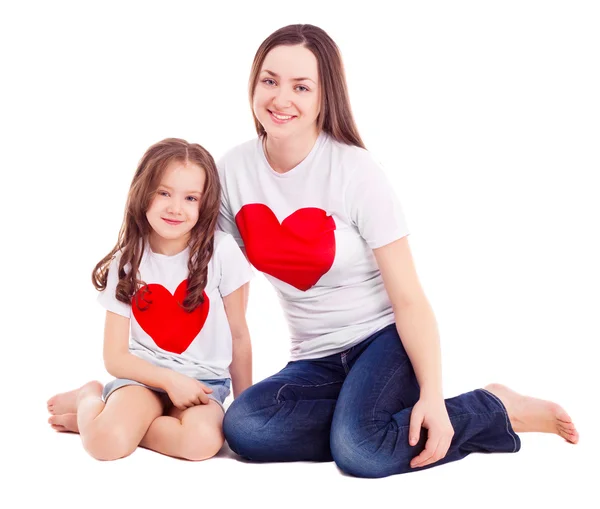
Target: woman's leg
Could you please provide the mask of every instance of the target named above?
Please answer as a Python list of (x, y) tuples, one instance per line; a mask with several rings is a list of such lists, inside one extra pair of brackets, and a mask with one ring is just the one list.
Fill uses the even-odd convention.
[(233, 402), (226, 413), (224, 421), (224, 433), (229, 445), (234, 452), (248, 459), (256, 461), (331, 461), (330, 442), (330, 426), (336, 402), (345, 374), (340, 355), (334, 355), (320, 360), (291, 362), (280, 372), (252, 386)]
[[(347, 473), (362, 477), (380, 477), (417, 470), (410, 467), (410, 460), (423, 450), (427, 437), (427, 430), (422, 429), (419, 442), (414, 446), (409, 446), (408, 435), (412, 407), (419, 399), (419, 388), (411, 363), (393, 326), (382, 330), (371, 340), (366, 340), (366, 346), (350, 360), (351, 369), (341, 391), (332, 424), (331, 446), (334, 459), (340, 468)], [(477, 390), (446, 400), (446, 405), (455, 433), (448, 454), (433, 466), (460, 459), (473, 452), (517, 452), (520, 447), (520, 441), (514, 430), (500, 395), (492, 394), (493, 386), (488, 390)]]
[(215, 455), (220, 450), (224, 443), (224, 438), (222, 428), (224, 413), (220, 405), (211, 399), (207, 405), (199, 405), (183, 410), (173, 407), (169, 410), (168, 415), (160, 416), (154, 420), (140, 444), (143, 447), (171, 456), (196, 461), (207, 459)]
[(522, 395), (501, 384), (490, 384), (484, 388), (500, 399), (507, 412), (514, 431), (518, 433), (527, 432), (539, 432), (557, 434), (569, 442), (575, 444), (579, 441), (579, 435), (572, 420), (565, 410), (556, 403)]
[(163, 404), (159, 395), (149, 389), (139, 386), (125, 386), (113, 392), (106, 403), (102, 399), (102, 385), (97, 382), (91, 382), (74, 391), (58, 395), (51, 399), (54, 410), (66, 411), (65, 414), (51, 416), (49, 421), (54, 429), (79, 433), (84, 447), (89, 454), (98, 460), (112, 460), (124, 457), (132, 453), (137, 447), (155, 418), (163, 413)]

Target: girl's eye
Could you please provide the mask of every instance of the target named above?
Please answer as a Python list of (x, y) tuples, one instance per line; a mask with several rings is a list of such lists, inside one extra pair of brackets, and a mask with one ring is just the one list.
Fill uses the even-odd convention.
[(193, 196), (189, 196), (185, 198), (187, 199), (186, 200), (193, 202), (195, 202), (199, 200), (195, 197)]
[(162, 196), (168, 197), (169, 195), (167, 191), (158, 191), (158, 193), (161, 197)]

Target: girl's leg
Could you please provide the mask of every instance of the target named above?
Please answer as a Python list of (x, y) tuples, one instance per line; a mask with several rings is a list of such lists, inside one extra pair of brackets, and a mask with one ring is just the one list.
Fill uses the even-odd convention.
[(140, 444), (143, 447), (171, 456), (196, 461), (207, 459), (215, 455), (220, 450), (224, 443), (224, 438), (222, 428), (224, 413), (220, 405), (211, 399), (208, 404), (195, 406), (182, 411), (173, 406), (169, 411), (168, 415), (160, 416), (154, 420)]
[[(427, 437), (427, 430), (422, 428), (419, 442), (414, 446), (409, 446), (408, 435), (412, 407), (419, 399), (419, 388), (412, 366), (397, 334), (395, 327), (391, 326), (381, 331), (350, 359), (351, 370), (341, 390), (332, 424), (331, 447), (334, 459), (343, 472), (362, 477), (380, 477), (417, 470), (410, 467), (410, 461), (423, 450)], [(517, 452), (520, 447), (520, 441), (513, 428), (520, 417), (511, 416), (511, 397), (491, 386), (486, 390), (477, 390), (446, 400), (446, 405), (455, 434), (446, 456), (438, 462), (426, 468), (460, 459), (473, 452)], [(539, 406), (535, 412), (537, 416), (547, 411), (548, 407)], [(527, 431), (548, 431), (538, 426), (532, 425)], [(555, 422), (555, 431), (557, 423), (557, 413), (551, 417)]]
[(317, 361), (303, 361), (291, 362), (280, 372), (248, 388), (228, 409), (223, 423), (225, 436), (231, 449), (238, 454), (253, 461), (331, 461), (330, 442), (331, 421), (337, 398), (345, 376), (345, 371), (340, 355), (333, 355)]
[[(76, 414), (77, 406), (77, 397), (80, 391), (85, 388), (87, 390), (91, 388), (99, 389), (101, 393), (103, 388), (101, 383), (97, 381), (90, 381), (77, 389), (67, 392), (58, 394), (50, 398), (47, 403), (48, 412), (53, 415)], [(53, 422), (55, 419), (50, 418), (48, 422), (54, 426)], [(77, 432), (79, 431), (76, 429), (70, 429), (66, 431)]]
[[(125, 386), (112, 393), (105, 404), (102, 400), (102, 385), (96, 382), (91, 382), (74, 391), (55, 396), (53, 406), (55, 410), (75, 410), (64, 414), (51, 416), (50, 422), (55, 430), (78, 432), (81, 436), (83, 446), (90, 455), (99, 460), (112, 460), (124, 457), (132, 453), (137, 447), (154, 419), (163, 413), (163, 404), (158, 394), (144, 387), (138, 386)], [(69, 399), (75, 401), (74, 406), (70, 406)]]

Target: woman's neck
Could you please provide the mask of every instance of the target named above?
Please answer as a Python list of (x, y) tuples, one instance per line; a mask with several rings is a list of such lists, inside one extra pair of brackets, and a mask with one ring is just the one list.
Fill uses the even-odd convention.
[(264, 146), (265, 155), (272, 169), (278, 173), (285, 173), (294, 168), (306, 158), (314, 146), (318, 137), (318, 132), (314, 132), (302, 137), (294, 136), (283, 138), (277, 138), (266, 136), (264, 139)]

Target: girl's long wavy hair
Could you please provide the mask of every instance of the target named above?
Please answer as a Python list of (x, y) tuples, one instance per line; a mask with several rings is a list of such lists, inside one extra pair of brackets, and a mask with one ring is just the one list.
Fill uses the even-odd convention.
[[(109, 265), (116, 254), (121, 253), (118, 269), (118, 282), (116, 290), (116, 297), (119, 301), (130, 304), (133, 297), (140, 288), (147, 288), (139, 294), (149, 294), (146, 284), (139, 279), (139, 267), (151, 227), (146, 217), (146, 213), (155, 195), (167, 166), (173, 161), (196, 164), (203, 169), (206, 175), (205, 183), (199, 206), (199, 219), (191, 231), (189, 240), (190, 256), (188, 264), (187, 294), (182, 304), (184, 309), (190, 312), (203, 302), (203, 292), (207, 283), (208, 265), (213, 253), (214, 245), (214, 235), (219, 211), (221, 190), (216, 164), (210, 153), (198, 144), (191, 144), (182, 139), (170, 138), (157, 143), (149, 148), (140, 161), (132, 181), (128, 195), (124, 218), (115, 247), (95, 266), (92, 275), (92, 282), (98, 291), (106, 290)], [(140, 306), (140, 299), (147, 300), (138, 294), (136, 305)], [(129, 263), (130, 268), (126, 273), (125, 268)]]
[[(294, 24), (279, 29), (266, 38), (256, 52), (249, 80), (249, 94), (250, 104), (252, 108), (254, 94), (263, 63), (267, 55), (273, 48), (284, 45), (302, 45), (311, 51), (317, 59), (321, 94), (320, 112), (317, 121), (319, 132), (324, 131), (330, 135), (339, 142), (364, 148), (364, 144), (360, 136), (352, 114), (342, 58), (338, 47), (328, 34), (321, 28), (308, 24)], [(261, 138), (266, 136), (266, 131), (253, 112), (254, 121), (257, 133)]]

